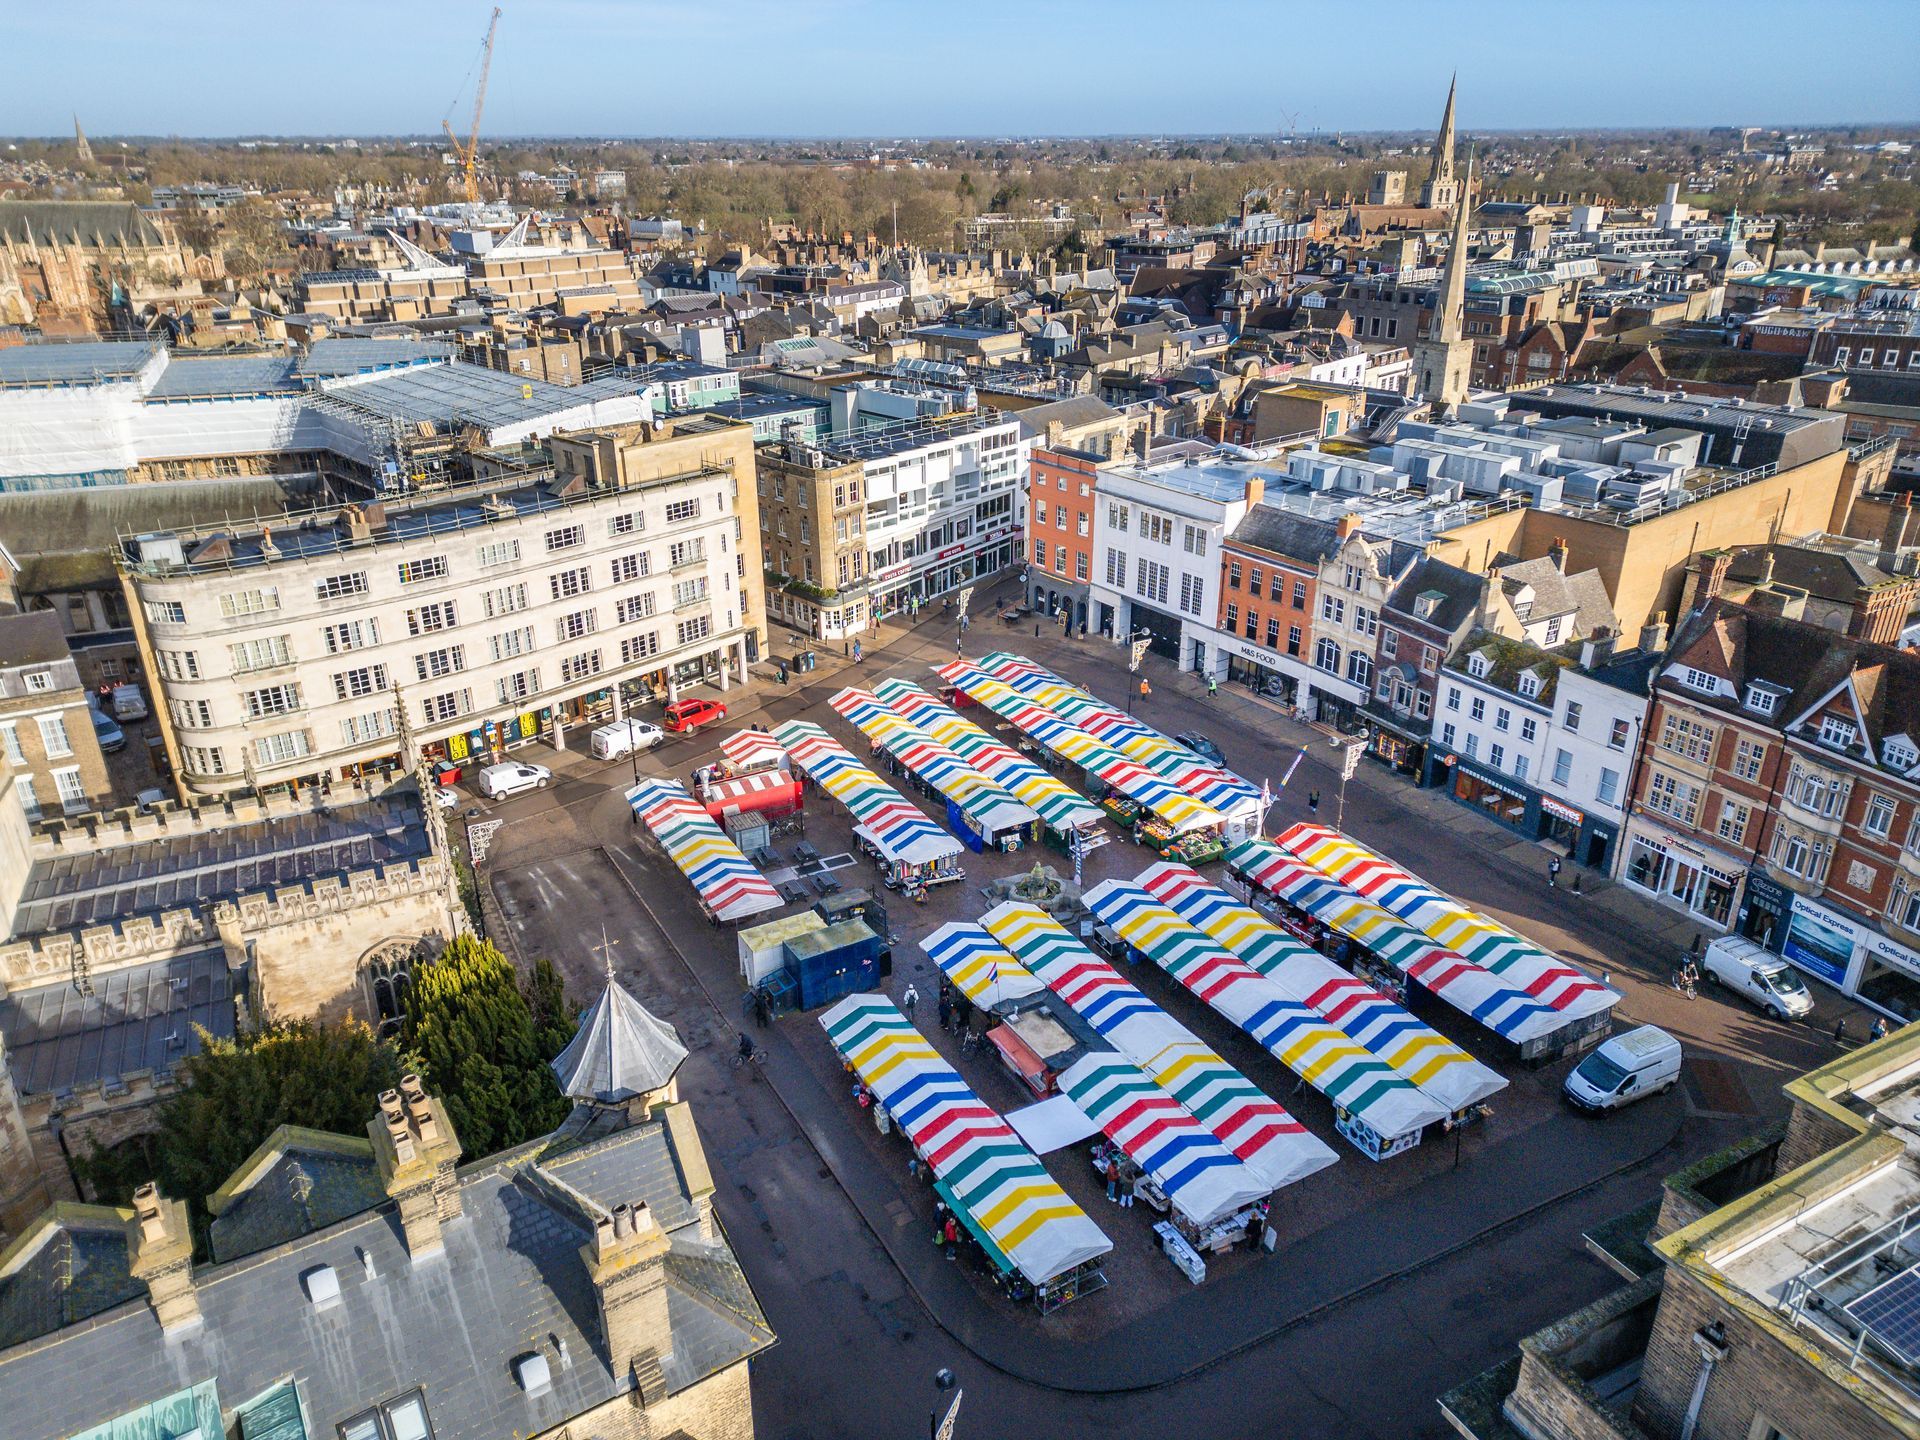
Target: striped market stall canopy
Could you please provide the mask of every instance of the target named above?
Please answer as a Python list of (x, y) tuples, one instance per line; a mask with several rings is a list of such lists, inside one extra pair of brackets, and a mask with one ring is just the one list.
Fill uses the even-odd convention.
[(1008, 720), (1044, 746), (1092, 774), (1097, 779), (1155, 813), (1179, 833), (1224, 825), (1226, 816), (1047, 709), (1021, 696), (1004, 683), (962, 661), (941, 667), (938, 673), (971, 699)]
[(1324, 826), (1299, 823), (1275, 838), (1283, 849), (1419, 929), (1443, 945), (1571, 1017), (1584, 1017), (1609, 1010), (1621, 999), (1618, 993), (1551, 953), (1436, 890), (1345, 835)]
[(1108, 880), (1087, 893), (1084, 901), (1097, 917), (1203, 1001), (1252, 1036), (1276, 1058), (1383, 1139), (1411, 1136), (1448, 1116), (1449, 1111), (1360, 1044), (1218, 944), (1138, 885)]
[(631, 810), (693, 885), (706, 908), (720, 920), (733, 921), (784, 905), (775, 887), (767, 881), (717, 825), (704, 807), (693, 800), (677, 781), (656, 778), (643, 780), (625, 794)]
[(835, 694), (828, 703), (866, 736), (886, 749), (891, 756), (959, 808), (989, 834), (1033, 824), (1038, 814), (930, 735), (869, 692), (850, 687)]
[(996, 1250), (1030, 1282), (1038, 1286), (1111, 1250), (1111, 1241), (1060, 1188), (1000, 1115), (984, 1104), (887, 998), (865, 993), (849, 997), (822, 1014), (821, 1023), (837, 1052), (851, 1065)]
[(858, 824), (890, 861), (923, 865), (961, 854), (962, 847), (946, 831), (877, 777), (822, 728), (810, 722), (788, 721), (778, 726), (774, 734), (806, 776), (847, 808)]
[(1279, 1189), (1336, 1162), (1335, 1152), (1102, 960), (1098, 959), (1039, 907), (1010, 901), (988, 912), (980, 923), (1032, 974), (1077, 1011), (1124, 1057), (1177, 1099), (1269, 1189)]
[(970, 922), (950, 922), (922, 938), (919, 944), (941, 971), (973, 1004), (989, 1010), (1004, 1002), (1029, 997), (1045, 989), (1041, 982), (1010, 956), (984, 928)]
[(782, 764), (787, 758), (787, 751), (770, 733), (750, 730), (732, 733), (719, 742), (723, 756), (736, 771), (746, 772), (774, 767)]
[(1363, 946), (1503, 1038), (1520, 1046), (1553, 1034), (1566, 1023), (1563, 1016), (1548, 1005), (1435, 942), (1376, 905), (1264, 840), (1248, 840), (1229, 848), (1226, 858), (1229, 869)]
[(877, 697), (1032, 808), (1050, 828), (1062, 834), (1077, 827), (1098, 822), (1105, 813), (1052, 774), (998, 741), (911, 682), (897, 679), (881, 682), (874, 690)]
[(1150, 1176), (1171, 1204), (1196, 1226), (1205, 1226), (1240, 1210), (1271, 1193), (1190, 1111), (1143, 1071), (1110, 1052), (1085, 1057), (1061, 1073), (1059, 1087), (1093, 1122)]
[(757, 797), (765, 797), (776, 791), (795, 789), (792, 777), (784, 770), (763, 770), (720, 781), (705, 787), (703, 794), (704, 803), (711, 810), (723, 810), (730, 807), (754, 808), (748, 802)]
[(1284, 993), (1312, 1009), (1450, 1110), (1456, 1112), (1485, 1099), (1506, 1086), (1506, 1080), (1398, 1005), (1187, 866), (1169, 862), (1157, 864), (1137, 877), (1138, 885), (1275, 984)]

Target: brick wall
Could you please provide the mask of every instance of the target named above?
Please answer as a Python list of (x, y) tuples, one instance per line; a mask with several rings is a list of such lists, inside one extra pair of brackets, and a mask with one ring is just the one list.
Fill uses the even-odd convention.
[(1776, 1174), (1785, 1175), (1857, 1135), (1858, 1129), (1823, 1111), (1796, 1101), (1776, 1163)]
[(736, 1364), (687, 1390), (643, 1410), (631, 1394), (618, 1397), (540, 1436), (536, 1440), (658, 1440), (662, 1437), (683, 1437), (687, 1440), (753, 1440), (755, 1433), (747, 1363)]

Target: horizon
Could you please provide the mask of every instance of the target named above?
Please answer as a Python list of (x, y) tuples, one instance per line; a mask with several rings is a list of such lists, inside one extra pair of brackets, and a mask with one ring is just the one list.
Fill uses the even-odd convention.
[[(686, 39), (686, 12), (655, 0), (510, 0), (503, 6), (481, 133), (483, 143), (653, 140), (695, 142), (1002, 141), (1431, 134), (1457, 67), (1461, 135), (1625, 133), (1754, 125), (1772, 129), (1866, 128), (1920, 124), (1908, 57), (1920, 50), (1920, 6), (1876, 0), (1833, 0), (1822, 11), (1833, 35), (1863, 30), (1873, 44), (1806, 49), (1803, 8), (1780, 0), (1751, 0), (1730, 60), (1721, 11), (1637, 0), (1559, 9), (1556, 34), (1578, 8), (1593, 16), (1599, 55), (1612, 35), (1641, 33), (1658, 39), (1590, 80), (1551, 63), (1539, 7), (1516, 0), (1483, 0), (1436, 28), (1433, 7), (1414, 0), (1378, 0), (1368, 34), (1407, 36), (1407, 45), (1367, 53), (1364, 74), (1324, 65), (1249, 84), (1197, 57), (1145, 55), (1138, 34), (1168, 22), (1144, 0), (1040, 5), (981, 0), (957, 24), (940, 24), (891, 0), (741, 0), (725, 40)], [(0, 99), (0, 134), (29, 141), (70, 136), (73, 114), (92, 137), (133, 141), (433, 140), (441, 109), (463, 134), (471, 118), (474, 73), (491, 6), (486, 0), (427, 0), (405, 7), (341, 0), (288, 36), (298, 61), (230, 64), (198, 92), (157, 99), (153, 73), (190, 74), (193, 60), (235, 49), (235, 29), (258, 13), (221, 0), (178, 0), (160, 33), (150, 6), (103, 0), (90, 11), (84, 96), (52, 57), (75, 52), (70, 16), (42, 9), (0, 17), (0, 48), (27, 58)], [(1244, 7), (1194, 0), (1178, 19), (1197, 51), (1213, 32), (1247, 28)], [(1346, 32), (1328, 27), (1276, 45), (1275, 61), (1338, 45)], [(954, 63), (953, 44), (982, 33), (997, 64)], [(1058, 44), (1081, 62), (1066, 70), (1050, 63)]]

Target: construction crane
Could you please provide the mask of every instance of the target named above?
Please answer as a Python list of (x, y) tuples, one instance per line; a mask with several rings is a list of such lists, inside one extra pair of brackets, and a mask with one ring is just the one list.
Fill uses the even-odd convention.
[(464, 144), (450, 126), (451, 104), (447, 116), (443, 118), (443, 128), (453, 146), (456, 164), (461, 174), (465, 196), (469, 203), (477, 204), (480, 198), (477, 180), (477, 147), (497, 26), (502, 10), (496, 6), (492, 11), (488, 30), (480, 52), (470, 135)]

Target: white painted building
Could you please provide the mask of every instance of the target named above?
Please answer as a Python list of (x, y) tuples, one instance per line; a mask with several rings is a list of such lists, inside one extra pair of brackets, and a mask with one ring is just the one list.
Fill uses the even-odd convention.
[(1637, 651), (1614, 660), (1603, 642), (1584, 645), (1581, 666), (1560, 671), (1540, 775), (1543, 805), (1554, 824), (1550, 834), (1568, 844), (1573, 860), (1609, 873), (1621, 849), (1629, 773), (1647, 708), (1646, 677), (1651, 665)]

